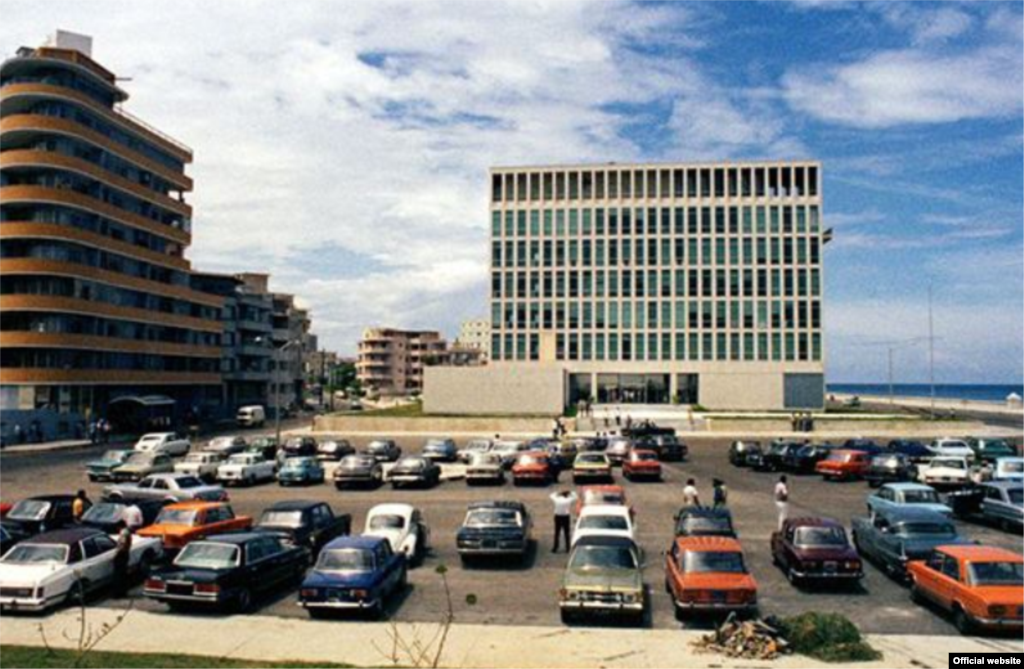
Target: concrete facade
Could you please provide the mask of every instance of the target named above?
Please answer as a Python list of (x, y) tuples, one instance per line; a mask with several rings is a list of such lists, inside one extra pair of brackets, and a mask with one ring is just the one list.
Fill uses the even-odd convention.
[(481, 351), (484, 359), (488, 358), (490, 354), (491, 334), (491, 324), (487, 318), (471, 319), (461, 322), (459, 333), (455, 344), (464, 348), (473, 349)]
[(553, 364), (528, 366), (491, 363), (485, 366), (471, 367), (430, 367), (425, 370), (424, 383), (427, 390), (424, 394), (424, 412), (428, 414), (497, 414), (559, 415), (564, 407), (564, 374), (561, 367)]

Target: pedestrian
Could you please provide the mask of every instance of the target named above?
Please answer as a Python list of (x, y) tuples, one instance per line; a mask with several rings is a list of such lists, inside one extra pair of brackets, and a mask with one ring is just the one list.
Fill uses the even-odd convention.
[(14, 443), (19, 444), (24, 443), (24, 434), (22, 426), (19, 424), (15, 424), (13, 428), (13, 437)]
[(88, 432), (88, 436), (89, 440), (92, 445), (96, 445), (98, 442), (98, 429), (97, 422), (94, 418), (89, 424)]
[(85, 490), (79, 489), (72, 503), (72, 514), (75, 521), (80, 522), (84, 514), (92, 505), (92, 503), (87, 496)]
[(122, 520), (130, 531), (133, 532), (141, 528), (144, 523), (143, 513), (136, 503), (132, 502), (124, 510), (122, 514)]
[(617, 412), (616, 411), (615, 418), (615, 424), (617, 428), (620, 428), (622, 423), (621, 415)]
[(627, 415), (625, 421), (625, 426), (628, 431), (632, 426), (633, 422), (631, 415)]
[(775, 502), (778, 512), (778, 528), (781, 532), (784, 522), (788, 516), (789, 498), (789, 493), (786, 475), (781, 475), (775, 487), (774, 494)]
[(606, 412), (603, 418), (604, 427), (606, 430), (610, 428), (610, 421), (607, 413)]
[(111, 431), (111, 424), (105, 417), (102, 421), (102, 440), (104, 444), (109, 443)]
[(555, 417), (552, 424), (552, 438), (557, 440), (559, 437), (560, 425), (559, 418)]
[(798, 417), (796, 412), (791, 413), (791, 431), (795, 432), (798, 431)]
[(123, 521), (118, 533), (114, 558), (114, 572), (113, 587), (115, 596), (124, 597), (130, 586), (130, 577), (129, 573), (132, 538), (132, 533)]
[(725, 484), (721, 479), (715, 478), (713, 481), (713, 504), (714, 508), (724, 508), (727, 506), (728, 490)]
[(557, 553), (560, 545), (560, 537), (564, 536), (567, 554), (570, 549), (570, 527), (572, 507), (578, 499), (576, 493), (568, 490), (564, 490), (553, 493), (550, 497), (554, 505), (554, 537), (552, 553)]
[(695, 483), (695, 479), (691, 478), (687, 480), (687, 482), (683, 490), (684, 504), (686, 506), (692, 506), (697, 507), (701, 506), (698, 491)]

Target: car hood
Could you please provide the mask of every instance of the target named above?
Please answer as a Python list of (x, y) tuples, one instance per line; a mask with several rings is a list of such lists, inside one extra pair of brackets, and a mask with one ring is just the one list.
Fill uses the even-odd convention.
[(87, 463), (86, 468), (111, 468), (123, 464), (123, 461), (110, 459), (100, 459)]
[(598, 571), (569, 569), (565, 574), (563, 581), (563, 586), (572, 589), (581, 589), (607, 591), (637, 591), (642, 589), (642, 576), (640, 570), (622, 569), (611, 569)]
[(939, 503), (913, 503), (915, 504), (904, 505), (913, 508), (917, 508), (930, 510), (947, 516), (953, 513), (949, 506)]
[(67, 565), (52, 563), (44, 564), (20, 565), (8, 564), (0, 565), (0, 584), (6, 587), (35, 585), (55, 574), (66, 569)]
[(161, 536), (184, 536), (200, 530), (202, 526), (193, 526), (173, 524), (154, 524), (137, 531), (140, 536), (158, 537)]
[(305, 579), (302, 584), (302, 588), (315, 587), (342, 587), (366, 589), (372, 587), (376, 579), (375, 572), (336, 572), (312, 571)]
[(966, 478), (968, 474), (967, 470), (943, 467), (930, 467), (932, 468), (927, 468), (922, 471), (922, 476), (937, 476), (960, 477)]

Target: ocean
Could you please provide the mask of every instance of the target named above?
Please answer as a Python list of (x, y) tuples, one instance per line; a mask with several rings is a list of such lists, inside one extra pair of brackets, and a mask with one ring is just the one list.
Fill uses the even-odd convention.
[[(987, 401), (1003, 401), (1011, 392), (1024, 397), (1024, 385), (1020, 384), (935, 384), (935, 395), (939, 398)], [(886, 396), (889, 394), (889, 385), (884, 383), (879, 384), (853, 383), (827, 383), (826, 387), (828, 393)], [(929, 384), (894, 384), (893, 391), (895, 396), (914, 397), (931, 397), (931, 388)]]

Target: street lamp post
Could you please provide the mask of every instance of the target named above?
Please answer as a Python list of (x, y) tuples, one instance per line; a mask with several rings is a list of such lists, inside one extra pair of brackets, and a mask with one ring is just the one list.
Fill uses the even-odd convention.
[[(271, 383), (274, 400), (275, 428), (275, 442), (279, 448), (281, 445), (281, 415), (280, 396), (276, 381), (272, 374)], [(283, 352), (292, 347), (301, 345), (301, 340), (289, 340), (279, 347), (274, 347), (271, 339), (257, 336), (256, 341), (272, 348), (274, 352), (273, 356), (276, 362), (278, 358), (278, 353)]]

